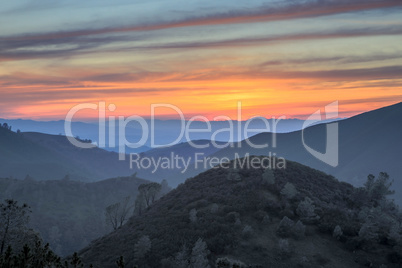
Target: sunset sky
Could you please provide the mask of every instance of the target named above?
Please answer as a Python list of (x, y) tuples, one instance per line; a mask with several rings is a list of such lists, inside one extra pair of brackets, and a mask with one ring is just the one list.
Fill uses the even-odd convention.
[[(190, 1), (179, 0), (117, 1), (74, 1), (1, 1), (0, 6), (0, 118), (27, 118), (41, 120), (64, 119), (70, 108), (80, 103), (105, 101), (117, 107), (113, 115), (149, 115), (151, 103), (167, 103), (175, 105), (185, 113), (187, 118), (196, 115), (203, 115), (210, 119), (221, 114), (236, 119), (236, 103), (242, 100), (243, 120), (256, 115), (267, 117), (284, 115), (290, 118), (303, 118), (329, 103), (339, 100), (340, 117), (346, 117), (402, 101), (402, 0), (374, 1), (370, 0), (264, 1), (255, 0), (243, 1), (216, 0)], [(83, 119), (96, 117), (96, 111), (85, 110), (76, 115)], [(160, 111), (159, 116), (169, 118), (174, 111)]]

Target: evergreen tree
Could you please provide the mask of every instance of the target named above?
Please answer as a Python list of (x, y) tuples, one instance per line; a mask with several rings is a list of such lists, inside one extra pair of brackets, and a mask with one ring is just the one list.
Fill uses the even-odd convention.
[(70, 264), (71, 264), (73, 268), (76, 268), (83, 267), (82, 261), (81, 260), (76, 252), (75, 251), (70, 262)]
[(391, 195), (395, 193), (394, 191), (390, 189), (392, 185), (393, 181), (391, 181), (389, 175), (385, 172), (380, 172), (377, 178), (375, 178), (373, 174), (368, 175), (367, 181), (364, 185), (364, 189), (365, 189), (370, 199), (376, 203), (386, 198), (386, 196)]
[(175, 255), (175, 261), (174, 259), (175, 267), (180, 268), (188, 268), (189, 266), (190, 261), (189, 260), (189, 256), (188, 249), (186, 245), (183, 245), (182, 249)]
[(192, 223), (196, 223), (197, 221), (197, 210), (194, 208), (190, 210), (189, 215), (190, 220)]
[(289, 236), (294, 225), (294, 222), (286, 216), (284, 216), (282, 220), (280, 222), (276, 232), (280, 236), (285, 237)]
[(339, 240), (340, 238), (343, 234), (343, 232), (340, 226), (338, 225), (336, 226), (335, 227), (333, 233), (333, 237), (334, 237)]
[(116, 262), (118, 268), (124, 268), (125, 266), (125, 264), (123, 256), (120, 256), (120, 257)]
[(11, 199), (7, 199), (4, 204), (0, 204), (0, 256), (4, 251), (8, 245), (15, 247), (16, 246), (21, 246), (24, 241), (26, 233), (28, 230), (27, 225), (29, 221), (29, 217), (30, 209), (27, 204), (19, 206), (17, 202)]
[(307, 197), (305, 197), (305, 199), (299, 203), (299, 204), (296, 210), (297, 215), (299, 215), (302, 221), (305, 222), (310, 222), (318, 218), (318, 217), (315, 212), (315, 207), (311, 199)]
[(272, 169), (268, 168), (266, 170), (265, 168), (263, 175), (262, 174), (263, 183), (270, 185), (276, 184), (275, 183), (275, 177), (273, 172)]
[(144, 258), (151, 248), (151, 241), (149, 237), (150, 236), (145, 235), (141, 237), (135, 245), (134, 252), (135, 250), (134, 256), (137, 261), (139, 261)]
[(281, 189), (281, 194), (285, 196), (287, 199), (291, 199), (295, 197), (297, 195), (297, 191), (295, 187), (292, 183), (287, 182), (282, 190)]
[(194, 268), (208, 268), (210, 267), (208, 259), (209, 251), (207, 247), (207, 245), (200, 237), (195, 244), (192, 250), (191, 257), (191, 267)]

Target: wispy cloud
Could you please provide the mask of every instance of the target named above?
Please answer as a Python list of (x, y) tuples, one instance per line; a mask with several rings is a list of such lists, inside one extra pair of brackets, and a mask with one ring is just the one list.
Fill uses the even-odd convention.
[(311, 64), (324, 63), (335, 62), (340, 64), (353, 63), (360, 63), (367, 62), (380, 61), (396, 59), (402, 59), (402, 53), (396, 53), (394, 54), (381, 54), (377, 55), (355, 56), (349, 56), (351, 55), (346, 56), (322, 57), (305, 58), (297, 59), (272, 60), (267, 61), (260, 64), (261, 67), (272, 66), (276, 67), (280, 65), (289, 64), (302, 65)]
[(305, 72), (301, 71), (293, 72), (278, 72), (276, 77), (291, 78), (317, 79), (328, 80), (326, 81), (337, 80), (364, 80), (397, 79), (401, 77), (402, 70), (402, 66), (387, 66), (385, 67), (367, 68), (345, 69), (341, 69), (321, 71), (311, 71)]
[(344, 100), (340, 103), (341, 105), (346, 104), (356, 104), (379, 103), (387, 103), (392, 102), (397, 103), (402, 101), (402, 94), (396, 94), (398, 95), (384, 96), (378, 97), (364, 98), (354, 99)]
[(352, 29), (342, 29), (330, 32), (303, 33), (299, 34), (278, 35), (261, 37), (249, 38), (228, 39), (228, 40), (196, 42), (188, 42), (172, 43), (144, 46), (136, 46), (126, 49), (183, 49), (206, 48), (229, 47), (234, 47), (258, 45), (266, 44), (275, 42), (292, 41), (298, 41), (320, 39), (345, 38), (391, 35), (402, 35), (402, 28), (398, 27), (388, 27), (386, 28), (374, 28)]
[[(144, 41), (143, 37), (136, 36), (132, 37), (125, 36), (97, 38), (86, 38), (80, 37), (44, 40), (40, 39), (27, 41), (15, 40), (6, 41), (0, 44), (0, 61), (19, 60), (39, 58), (53, 58), (92, 53), (119, 52), (125, 52), (135, 50), (185, 49), (197, 49), (220, 48), (268, 45), (271, 43), (326, 39), (365, 37), (391, 35), (402, 35), (402, 27), (373, 27), (371, 28), (345, 29), (340, 29), (330, 32), (319, 32), (264, 36), (260, 37), (252, 37), (210, 41), (174, 42), (163, 42), (156, 45), (129, 45), (134, 41)], [(120, 42), (131, 41), (122, 48), (116, 49), (104, 49), (98, 48), (103, 45)], [(279, 64), (281, 62), (273, 61), (269, 61), (265, 65)], [(341, 60), (341, 58), (334, 57), (328, 60)], [(72, 48), (64, 48), (69, 45)], [(299, 63), (307, 63), (302, 61)], [(320, 59), (315, 60), (320, 62)]]
[[(99, 52), (111, 52), (137, 50), (182, 49), (201, 49), (235, 47), (254, 46), (278, 42), (311, 40), (318, 39), (345, 38), (387, 35), (402, 35), (401, 26), (374, 27), (358, 28), (353, 29), (347, 28), (329, 31), (315, 31), (278, 35), (272, 35), (251, 37), (229, 38), (222, 40), (179, 42), (163, 41), (156, 44), (145, 44), (141, 42), (135, 45), (135, 41), (146, 41), (158, 36), (150, 34), (153, 30), (160, 30), (187, 27), (263, 22), (309, 18), (375, 9), (396, 8), (402, 7), (402, 1), (388, 0), (381, 1), (369, 0), (356, 0), (352, 1), (342, 0), (338, 1), (330, 0), (319, 1), (289, 2), (285, 4), (272, 3), (248, 9), (223, 11), (199, 17), (191, 16), (171, 21), (159, 21), (155, 18), (155, 22), (144, 25), (137, 25), (122, 27), (96, 28), (33, 34), (23, 34), (12, 36), (0, 36), (0, 61), (10, 61), (32, 59), (41, 59), (66, 57)], [(124, 44), (117, 50), (102, 48), (109, 44), (117, 43)]]
[[(21, 73), (5, 76), (0, 76), (0, 85), (3, 89), (3, 93), (8, 87), (11, 91), (14, 89), (26, 89), (26, 94), (48, 94), (48, 88), (52, 88), (54, 92), (73, 95), (75, 94), (82, 98), (84, 95), (110, 93), (121, 94), (131, 92), (160, 92), (174, 90), (181, 90), (186, 91), (190, 85), (194, 89), (205, 89), (201, 84), (197, 86), (197, 82), (238, 80), (251, 81), (257, 79), (293, 80), (331, 81), (356, 81), (397, 80), (401, 78), (402, 68), (401, 64), (394, 66), (389, 66), (369, 68), (338, 69), (314, 71), (296, 71), (252, 69), (244, 69), (234, 70), (230, 69), (214, 70), (199, 72), (184, 72), (180, 73), (172, 72), (159, 72), (145, 71), (138, 73), (113, 73), (94, 75), (82, 75), (73, 79), (68, 77), (68, 73), (65, 77), (61, 76), (50, 77), (44, 76), (34, 76), (27, 74)], [(387, 87), (384, 84), (377, 81), (376, 83), (369, 82), (368, 87)], [(397, 87), (401, 85), (396, 81), (386, 81), (389, 87)], [(70, 93), (64, 92), (63, 88), (69, 89)], [(157, 89), (152, 87), (156, 84), (160, 85)], [(175, 84), (180, 85), (179, 87), (170, 86)], [(131, 88), (125, 88), (129, 84)], [(142, 88), (141, 86), (148, 85)]]
[(318, 1), (291, 2), (286, 5), (268, 4), (252, 9), (233, 10), (206, 15), (199, 17), (191, 17), (179, 20), (152, 23), (145, 25), (136, 25), (128, 27), (116, 27), (97, 29), (87, 29), (71, 31), (64, 31), (35, 35), (26, 35), (2, 37), (0, 41), (15, 40), (31, 40), (44, 39), (44, 40), (75, 37), (124, 32), (160, 30), (174, 28), (197, 26), (206, 26), (226, 24), (251, 23), (269, 21), (292, 20), (290, 19), (308, 18), (352, 12), (397, 7), (402, 7), (402, 2), (395, 0), (385, 0), (381, 1), (373, 0), (322, 0)]

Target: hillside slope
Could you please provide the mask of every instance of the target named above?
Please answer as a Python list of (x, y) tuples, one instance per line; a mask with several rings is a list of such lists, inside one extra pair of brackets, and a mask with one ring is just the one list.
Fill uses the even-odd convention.
[(0, 177), (12, 177), (22, 179), (29, 175), (34, 178), (40, 180), (50, 180), (61, 179), (68, 174), (71, 179), (85, 181), (95, 181), (112, 177), (131, 175), (134, 171), (130, 170), (128, 161), (118, 161), (118, 153), (109, 152), (98, 148), (86, 149), (81, 149), (76, 147), (69, 142), (65, 136), (44, 134), (40, 133), (16, 133), (0, 127)]
[[(133, 169), (130, 169), (129, 157), (128, 154), (125, 161), (119, 161), (119, 157), (117, 153), (108, 151), (98, 148), (84, 149), (78, 148), (71, 144), (65, 136), (46, 134), (35, 132), (30, 132), (16, 133), (4, 128), (0, 127), (0, 177), (11, 177), (23, 179), (28, 175), (38, 180), (50, 180), (61, 179), (68, 174), (71, 179), (82, 181), (96, 181), (112, 177), (121, 176), (127, 176), (136, 172), (140, 177), (159, 182), (164, 178), (169, 177), (176, 170), (159, 168), (153, 165), (146, 169), (138, 169), (134, 163)], [(202, 154), (203, 158), (220, 150), (212, 146), (204, 149), (193, 148), (188, 142), (186, 142), (167, 147), (156, 148), (146, 152), (138, 154), (132, 158), (138, 157), (152, 159), (171, 158), (173, 156), (178, 157), (195, 159), (195, 154)], [(192, 143), (199, 145), (211, 144), (210, 140), (197, 140)], [(221, 141), (215, 143), (222, 145)]]
[(138, 193), (138, 186), (149, 181), (134, 177), (121, 177), (101, 181), (93, 183), (86, 183), (68, 180), (46, 181), (35, 181), (31, 179), (22, 180), (10, 179), (0, 179), (0, 197), (2, 202), (5, 199), (13, 199), (18, 201), (18, 203), (25, 203), (29, 205), (32, 211), (31, 218), (31, 227), (35, 230), (39, 232), (44, 241), (49, 242), (52, 249), (58, 254), (64, 256), (72, 253), (87, 245), (90, 241), (103, 235), (111, 231), (111, 227), (106, 225), (105, 216), (105, 208), (110, 205), (118, 202), (122, 202), (126, 197), (130, 196), (130, 207), (133, 203)]
[[(240, 168), (231, 163), (230, 168), (224, 167), (212, 169), (188, 180), (155, 203), (143, 215), (134, 217), (120, 229), (104, 237), (93, 242), (79, 253), (85, 263), (91, 263), (96, 267), (115, 267), (116, 260), (122, 255), (127, 266), (131, 267), (136, 264), (140, 267), (188, 267), (187, 261), (192, 261), (196, 258), (206, 257), (212, 266), (218, 258), (227, 257), (238, 260), (252, 267), (357, 267), (368, 265), (375, 267), (386, 264), (390, 267), (397, 267), (401, 257), (397, 252), (398, 248), (390, 234), (390, 226), (397, 226), (395, 207), (386, 202), (380, 206), (365, 202), (364, 194), (349, 184), (340, 182), (330, 176), (297, 163), (288, 161), (285, 169), (273, 169), (255, 166)], [(380, 226), (383, 233), (373, 240), (362, 231), (369, 222), (377, 223), (381, 219), (390, 219)], [(193, 247), (200, 238), (205, 242), (209, 251), (197, 250)], [(335, 239), (331, 234), (338, 224), (342, 231)], [(382, 214), (369, 213), (381, 209)], [(397, 230), (398, 237), (401, 233), (400, 224)], [(262, 157), (252, 157), (252, 159), (262, 159)]]
[[(376, 174), (382, 171), (388, 172), (395, 181), (393, 186), (398, 192), (402, 192), (402, 181), (400, 177), (402, 173), (402, 165), (396, 164), (401, 161), (402, 143), (402, 102), (394, 105), (365, 113), (337, 122), (339, 129), (339, 164), (336, 168), (330, 166), (312, 156), (304, 147), (302, 141), (302, 131), (288, 133), (276, 134), (276, 148), (272, 147), (273, 133), (261, 133), (239, 143), (235, 143), (233, 147), (227, 147), (209, 156), (221, 159), (225, 157), (233, 160), (236, 156), (241, 157), (248, 155), (267, 155), (271, 154), (301, 163), (332, 175), (339, 179), (360, 187), (369, 173)], [(325, 152), (326, 134), (326, 123), (306, 128), (304, 134), (306, 144), (319, 152)], [(183, 174), (178, 173), (171, 176), (172, 185), (177, 181), (183, 180), (187, 177), (194, 176), (205, 170), (202, 165), (196, 169), (192, 168)], [(261, 149), (255, 148), (248, 143), (259, 145), (268, 143), (269, 147)], [(402, 194), (394, 197), (402, 204)]]

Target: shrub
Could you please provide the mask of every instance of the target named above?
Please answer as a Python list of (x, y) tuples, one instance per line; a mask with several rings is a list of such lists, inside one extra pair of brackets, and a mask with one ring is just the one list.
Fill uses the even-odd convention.
[(211, 213), (215, 214), (216, 213), (218, 212), (219, 208), (219, 207), (215, 202), (211, 207)]
[(193, 247), (190, 260), (193, 268), (210, 268), (209, 263), (208, 258), (207, 258), (210, 252), (209, 251), (207, 247), (207, 244), (200, 238), (199, 238)]
[(271, 185), (275, 184), (275, 177), (273, 172), (272, 169), (266, 168), (262, 176), (263, 182), (263, 184)]
[(191, 209), (189, 213), (189, 218), (192, 223), (196, 223), (197, 221), (197, 210), (195, 209)]
[(243, 228), (242, 233), (242, 235), (246, 238), (248, 238), (252, 236), (253, 232), (253, 228), (251, 226), (247, 225)]
[(175, 255), (174, 261), (175, 267), (180, 268), (187, 268), (189, 265), (190, 260), (189, 259), (188, 248), (184, 245), (183, 245), (181, 250)]
[(284, 187), (281, 191), (281, 194), (284, 196), (288, 199), (290, 199), (294, 198), (297, 194), (298, 193), (296, 188), (295, 187), (292, 183), (287, 182)]
[(294, 226), (294, 222), (290, 219), (288, 217), (284, 216), (282, 220), (280, 222), (278, 227), (276, 231), (278, 235), (282, 237), (286, 237), (290, 235), (291, 233), (292, 227)]
[(315, 210), (315, 206), (314, 206), (312, 201), (310, 198), (306, 197), (303, 201), (300, 202), (296, 210), (297, 215), (299, 215), (302, 221), (305, 222), (312, 222), (318, 219), (319, 217), (316, 215)]
[(150, 250), (151, 248), (151, 241), (149, 237), (145, 235), (141, 237), (135, 245), (134, 252), (135, 259), (138, 260), (142, 259)]
[(366, 222), (369, 217), (370, 217), (370, 213), (371, 213), (369, 208), (367, 207), (365, 207), (361, 209), (358, 214), (358, 220), (362, 222)]
[(340, 238), (343, 234), (343, 232), (340, 226), (338, 224), (334, 229), (333, 233), (333, 237), (337, 239), (338, 241)]
[(304, 224), (299, 220), (293, 227), (292, 230), (293, 235), (297, 238), (301, 238), (305, 236), (305, 230), (306, 228)]
[(364, 241), (370, 242), (375, 241), (378, 239), (378, 232), (377, 227), (373, 224), (369, 222), (365, 222), (360, 229), (359, 234), (359, 238)]
[(282, 255), (286, 256), (290, 255), (291, 251), (291, 250), (288, 239), (280, 239), (278, 243), (279, 253)]

